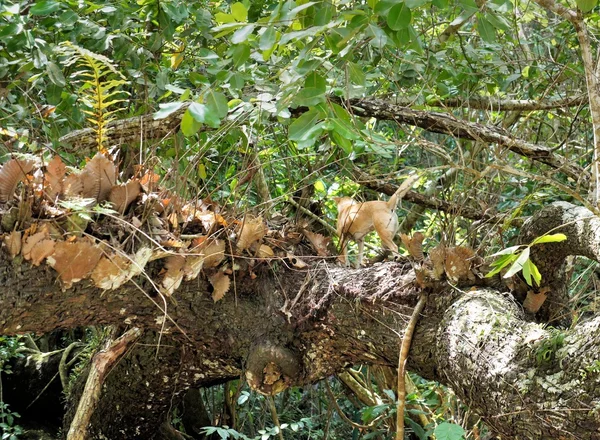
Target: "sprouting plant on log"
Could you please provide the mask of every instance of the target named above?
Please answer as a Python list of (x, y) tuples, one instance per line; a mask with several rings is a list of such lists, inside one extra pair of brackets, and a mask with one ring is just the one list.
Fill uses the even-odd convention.
[(530, 243), (526, 245), (518, 245), (509, 247), (491, 255), (490, 257), (499, 257), (491, 264), (492, 270), (486, 274), (486, 277), (491, 277), (499, 273), (512, 263), (512, 264), (504, 274), (502, 278), (509, 278), (521, 271), (526, 282), (530, 286), (539, 286), (541, 281), (542, 277), (537, 267), (530, 258), (530, 250), (532, 246), (545, 243), (554, 243), (563, 241), (567, 239), (566, 235), (559, 233), (558, 234), (544, 235), (536, 238)]
[(107, 125), (115, 119), (114, 114), (120, 111), (121, 107), (114, 108), (116, 104), (127, 102), (123, 97), (129, 94), (120, 87), (129, 83), (107, 57), (78, 46), (70, 42), (63, 42), (61, 46), (61, 52), (68, 58), (62, 63), (67, 66), (74, 65), (82, 69), (74, 72), (71, 77), (82, 83), (79, 89), (82, 101), (88, 109), (82, 111), (88, 115), (87, 119), (93, 126), (96, 137), (96, 145), (99, 152), (106, 152), (106, 135)]

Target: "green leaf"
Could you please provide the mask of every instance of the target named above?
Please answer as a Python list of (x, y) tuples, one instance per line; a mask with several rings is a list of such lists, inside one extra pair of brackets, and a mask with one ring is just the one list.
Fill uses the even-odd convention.
[(208, 125), (213, 128), (217, 128), (220, 124), (220, 121), (216, 113), (213, 111), (206, 105), (194, 102), (189, 106), (188, 110), (195, 120), (202, 123)]
[(492, 277), (498, 273), (508, 265), (517, 259), (517, 254), (510, 254), (508, 255), (504, 255), (499, 258), (490, 265), (495, 268), (489, 272), (484, 276), (487, 278)]
[(526, 247), (520, 254), (519, 256), (503, 277), (504, 278), (509, 278), (519, 272), (523, 267), (525, 263), (529, 258), (530, 252), (530, 248)]
[(532, 286), (531, 269), (531, 264), (533, 264), (529, 258), (523, 265), (522, 270), (523, 276), (526, 282), (529, 286)]
[(233, 15), (224, 13), (223, 12), (219, 12), (215, 14), (215, 21), (218, 23), (234, 23), (235, 19)]
[(411, 418), (406, 416), (404, 419), (406, 424), (412, 429), (414, 434), (420, 439), (418, 440), (427, 440), (430, 438), (427, 434), (427, 433), (422, 427), (422, 426)]
[(253, 33), (255, 26), (254, 24), (251, 24), (247, 25), (242, 28), (235, 31), (231, 38), (231, 43), (234, 44), (238, 44), (243, 43), (247, 41), (249, 36)]
[(288, 131), (288, 135), (289, 139), (295, 141), (299, 141), (305, 138), (314, 126), (316, 125), (319, 118), (319, 111), (315, 109), (311, 109), (302, 115), (291, 124)]
[(347, 63), (348, 68), (348, 72), (351, 82), (357, 85), (365, 87), (366, 83), (366, 76), (363, 71), (361, 67), (357, 64), (352, 62)]
[(529, 259), (523, 264), (523, 275), (528, 285), (534, 287), (540, 285), (541, 279), (541, 275), (536, 265)]
[(531, 245), (534, 245), (544, 243), (548, 243), (561, 242), (567, 240), (567, 236), (566, 235), (561, 233), (556, 233), (558, 234), (545, 235), (538, 237), (533, 241)]
[(413, 9), (421, 6), (429, 2), (431, 0), (405, 0), (405, 3), (408, 8)]
[(206, 104), (210, 109), (210, 110), (216, 114), (218, 118), (223, 118), (227, 115), (229, 110), (228, 105), (228, 101), (224, 94), (219, 92), (215, 92), (211, 90), (209, 90), (205, 99)]
[(232, 54), (232, 58), (234, 62), (234, 68), (238, 68), (245, 63), (248, 59), (250, 55), (250, 47), (246, 44), (238, 44), (233, 50)]
[(61, 70), (58, 65), (53, 62), (49, 62), (46, 66), (46, 68), (50, 81), (57, 86), (64, 87), (66, 83), (64, 76)]
[(265, 51), (270, 50), (274, 45), (276, 41), (277, 32), (274, 26), (269, 26), (263, 33), (260, 38), (259, 42), (259, 46), (260, 50)]
[(32, 15), (47, 15), (52, 13), (60, 9), (60, 3), (53, 0), (44, 0), (37, 2), (30, 8), (29, 13)]
[(514, 252), (521, 247), (523, 247), (519, 245), (515, 246), (512, 246), (504, 249), (500, 251), (488, 256), (489, 258), (498, 256), (503, 255), (516, 253)]
[(196, 120), (188, 109), (184, 114), (180, 126), (181, 130), (185, 137), (189, 137), (195, 135), (199, 131), (202, 126), (202, 124)]
[(494, 26), (481, 14), (477, 13), (477, 25), (481, 38), (486, 42), (491, 44), (496, 42), (496, 34)]
[(237, 2), (231, 5), (231, 15), (239, 22), (246, 22), (248, 18), (248, 11), (244, 5), (244, 4), (240, 2)]
[(393, 30), (398, 30), (407, 28), (410, 23), (412, 18), (412, 14), (410, 10), (404, 3), (400, 3), (393, 6), (389, 11), (387, 18), (387, 22), (389, 27)]
[(294, 104), (301, 106), (306, 106), (311, 107), (325, 101), (326, 81), (323, 77), (316, 72), (311, 72), (305, 79), (304, 87), (295, 97)]
[(159, 104), (160, 110), (153, 114), (153, 119), (157, 120), (158, 119), (163, 119), (167, 117), (181, 108), (184, 102), (171, 102), (173, 103)]
[(236, 73), (231, 76), (231, 77), (229, 81), (231, 88), (235, 90), (242, 90), (244, 86), (245, 82), (244, 77), (242, 74)]
[(434, 431), (435, 436), (437, 440), (461, 440), (465, 438), (465, 432), (463, 428), (459, 425), (447, 422), (443, 422), (436, 427)]
[(590, 12), (598, 3), (598, 0), (576, 0), (577, 7), (584, 13)]

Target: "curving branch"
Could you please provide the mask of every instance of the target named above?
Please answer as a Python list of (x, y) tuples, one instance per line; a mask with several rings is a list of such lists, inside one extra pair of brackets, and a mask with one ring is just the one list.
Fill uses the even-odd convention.
[(468, 139), (490, 143), (495, 143), (525, 157), (547, 165), (554, 168), (577, 181), (581, 181), (586, 186), (589, 181), (589, 173), (578, 165), (555, 153), (548, 147), (537, 144), (533, 144), (513, 137), (508, 131), (496, 126), (486, 126), (478, 123), (461, 120), (449, 114), (410, 109), (382, 100), (381, 99), (352, 99), (348, 101), (355, 115), (371, 117), (403, 123), (422, 128), (429, 131), (454, 136), (459, 138)]

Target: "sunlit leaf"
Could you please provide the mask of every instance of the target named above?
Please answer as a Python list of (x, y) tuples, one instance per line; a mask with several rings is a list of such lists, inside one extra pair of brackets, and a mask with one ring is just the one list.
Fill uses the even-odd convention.
[(550, 243), (561, 242), (567, 240), (567, 236), (566, 235), (561, 233), (545, 235), (536, 238), (532, 243), (532, 245), (546, 243)]

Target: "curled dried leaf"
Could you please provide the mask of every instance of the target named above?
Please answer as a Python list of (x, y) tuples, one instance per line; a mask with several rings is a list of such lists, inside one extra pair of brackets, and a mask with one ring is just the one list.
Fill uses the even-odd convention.
[(205, 268), (212, 268), (218, 266), (223, 260), (225, 256), (225, 241), (217, 239), (207, 239), (206, 242), (205, 247), (201, 248), (204, 256), (204, 264), (203, 262)]
[(534, 313), (538, 312), (541, 307), (544, 303), (546, 301), (549, 290), (548, 288), (542, 288), (539, 292), (535, 292), (531, 290), (529, 290), (523, 304), (524, 309), (530, 313)]
[(30, 251), (30, 255), (31, 261), (33, 265), (38, 266), (45, 259), (54, 253), (56, 241), (49, 238), (48, 239), (44, 239), (36, 243)]
[(62, 241), (56, 243), (54, 254), (48, 257), (48, 263), (57, 271), (62, 282), (65, 288), (70, 288), (72, 284), (83, 279), (87, 278), (101, 258), (102, 252), (101, 248), (88, 241), (66, 242)]
[(117, 185), (113, 186), (108, 196), (108, 200), (113, 206), (116, 211), (123, 215), (130, 204), (138, 197), (141, 192), (141, 188), (140, 183), (136, 180), (131, 180), (125, 184)]
[(120, 255), (111, 255), (109, 256), (103, 256), (95, 267), (90, 276), (96, 287), (104, 289), (114, 289), (118, 287), (123, 283), (130, 265), (130, 261), (127, 257)]
[(440, 243), (429, 252), (429, 257), (433, 266), (432, 275), (435, 280), (440, 280), (442, 277), (445, 271), (446, 248)]
[(266, 225), (264, 223), (262, 217), (258, 217), (253, 219), (247, 217), (242, 224), (237, 245), (238, 252), (244, 250), (251, 246), (253, 243), (261, 239), (266, 235), (267, 231)]
[(161, 293), (162, 293), (170, 297), (180, 285), (184, 276), (184, 271), (185, 257), (181, 255), (171, 255), (166, 258), (165, 265), (166, 272), (165, 273), (161, 283)]
[(331, 242), (331, 237), (326, 237), (320, 234), (307, 230), (303, 229), (302, 232), (304, 235), (310, 242), (313, 247), (316, 251), (318, 256), (324, 257), (329, 256), (328, 246)]
[(46, 166), (46, 170), (44, 173), (44, 194), (47, 199), (54, 201), (57, 197), (63, 193), (63, 183), (66, 172), (66, 167), (59, 156), (55, 155), (48, 163)]
[(219, 271), (209, 277), (209, 281), (213, 287), (213, 291), (212, 296), (214, 302), (221, 300), (230, 288), (230, 280), (229, 276)]
[(308, 264), (301, 259), (288, 252), (287, 254), (287, 258), (293, 267), (299, 269), (303, 269), (308, 267)]
[(68, 197), (77, 197), (82, 195), (83, 191), (83, 186), (80, 174), (71, 174), (65, 178), (62, 187), (63, 194)]
[(258, 248), (256, 255), (258, 258), (265, 259), (269, 259), (274, 257), (274, 253), (273, 249), (269, 246), (264, 244), (261, 244)]
[(470, 278), (471, 272), (472, 259), (475, 254), (472, 249), (464, 247), (452, 247), (446, 249), (445, 266), (445, 271), (448, 278), (449, 279), (454, 282), (464, 281)]
[(17, 257), (21, 251), (22, 243), (21, 239), (22, 235), (21, 231), (15, 230), (5, 236), (3, 240), (9, 254), (11, 258)]
[(34, 166), (34, 162), (33, 161), (18, 159), (11, 159), (4, 164), (0, 170), (0, 202), (7, 202), (13, 198), (16, 188), (18, 183), (25, 178), (27, 174), (31, 172)]
[(32, 249), (40, 242), (44, 240), (49, 238), (49, 234), (47, 228), (43, 228), (38, 232), (33, 234), (25, 238), (22, 248), (22, 253), (23, 257), (27, 260), (32, 260)]
[(93, 198), (99, 202), (103, 201), (107, 199), (112, 188), (116, 183), (116, 179), (117, 171), (114, 163), (101, 153), (97, 153), (86, 165), (80, 175), (81, 180), (83, 187), (83, 192), (82, 194), (84, 198)]
[(405, 234), (401, 234), (401, 240), (403, 244), (409, 253), (410, 256), (414, 258), (418, 262), (422, 262), (424, 259), (423, 248), (422, 244), (424, 239), (424, 235), (420, 232), (415, 232), (412, 238)]

